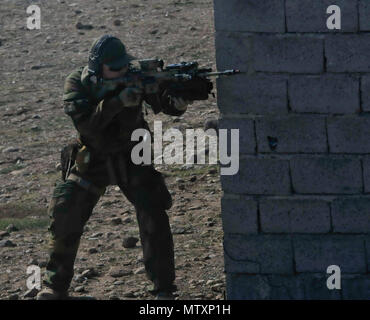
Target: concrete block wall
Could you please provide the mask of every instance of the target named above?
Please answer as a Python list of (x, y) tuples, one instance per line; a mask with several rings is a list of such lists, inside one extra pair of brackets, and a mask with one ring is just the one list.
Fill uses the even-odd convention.
[[(227, 299), (370, 299), (370, 0), (336, 0), (335, 4), (341, 8), (341, 30), (327, 30), (327, 8), (334, 3), (330, 0), (214, 0), (216, 56), (218, 70), (234, 68), (245, 72), (241, 75), (217, 79), (218, 105), (221, 113), (220, 128), (238, 128), (240, 132), (240, 168), (237, 175), (221, 177), (223, 192), (222, 205), (225, 269), (227, 276)], [(326, 282), (329, 276), (326, 268), (335, 264), (341, 268), (341, 289), (328, 290)]]

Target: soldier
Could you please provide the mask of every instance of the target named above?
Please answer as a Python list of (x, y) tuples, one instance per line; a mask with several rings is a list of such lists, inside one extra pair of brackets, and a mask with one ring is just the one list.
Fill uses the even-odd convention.
[(94, 207), (109, 185), (118, 185), (126, 197), (135, 206), (143, 251), (144, 263), (148, 279), (152, 281), (154, 286), (151, 292), (158, 299), (173, 299), (173, 292), (176, 288), (173, 283), (175, 278), (173, 240), (166, 211), (172, 206), (172, 200), (161, 174), (151, 165), (135, 165), (131, 160), (130, 152), (136, 143), (130, 140), (133, 130), (140, 128), (149, 129), (142, 112), (143, 101), (150, 105), (155, 113), (161, 112), (176, 116), (182, 115), (192, 101), (185, 101), (180, 98), (169, 96), (164, 90), (160, 94), (144, 95), (139, 88), (104, 86), (97, 80), (121, 77), (129, 70), (130, 64), (135, 58), (128, 54), (123, 43), (116, 37), (105, 35), (94, 42), (90, 51), (88, 66), (82, 67), (71, 73), (65, 80), (63, 100), (65, 113), (70, 116), (79, 134), (76, 144), (65, 148), (62, 154), (63, 179), (56, 184), (49, 208), (49, 214), (52, 219), (49, 229), (51, 236), (50, 256), (46, 269), (47, 276), (44, 282), (46, 288), (37, 295), (38, 300), (68, 298), (68, 291), (74, 272), (74, 263), (83, 229), (91, 214)]

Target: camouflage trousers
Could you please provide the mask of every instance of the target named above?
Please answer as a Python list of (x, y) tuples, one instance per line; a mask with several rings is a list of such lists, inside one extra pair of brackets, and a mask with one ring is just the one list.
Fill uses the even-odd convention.
[[(172, 206), (172, 200), (161, 174), (151, 166), (139, 166), (130, 164), (127, 171), (129, 181), (124, 184), (118, 182), (118, 186), (129, 201), (134, 205), (140, 233), (140, 237), (143, 250), (143, 258), (147, 276), (154, 284), (153, 293), (160, 290), (172, 290), (175, 277), (173, 240), (166, 210)], [(49, 229), (51, 233), (50, 250), (50, 255), (46, 270), (45, 285), (57, 291), (67, 291), (69, 287), (74, 274), (74, 264), (84, 227), (100, 197), (99, 195), (89, 192), (73, 181), (61, 181), (55, 187), (49, 209), (49, 214), (52, 220)]]

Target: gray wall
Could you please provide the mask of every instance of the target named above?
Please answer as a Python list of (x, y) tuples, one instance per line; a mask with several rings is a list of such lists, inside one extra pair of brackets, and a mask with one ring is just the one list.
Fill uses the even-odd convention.
[[(223, 191), (222, 212), (224, 235), (224, 252), (228, 299), (370, 299), (370, 56), (370, 0), (355, 0), (214, 0), (216, 36), (217, 69), (239, 68), (247, 74), (217, 80), (218, 104), (221, 114), (221, 128), (239, 128), (243, 143), (240, 147), (240, 169), (238, 175), (221, 177)], [(331, 31), (326, 28), (326, 8), (335, 2), (342, 10), (342, 30)], [(325, 272), (329, 265), (339, 265), (342, 273), (341, 290), (329, 290), (325, 284), (329, 275)], [(278, 143), (275, 149), (271, 144), (276, 138)]]

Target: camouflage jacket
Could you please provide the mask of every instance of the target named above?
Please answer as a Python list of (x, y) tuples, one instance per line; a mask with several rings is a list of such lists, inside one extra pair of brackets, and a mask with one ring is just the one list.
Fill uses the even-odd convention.
[[(69, 115), (72, 119), (75, 127), (79, 133), (79, 137), (82, 143), (87, 146), (89, 150), (97, 154), (102, 154), (113, 153), (121, 151), (129, 151), (132, 146), (138, 142), (131, 142), (131, 135), (134, 130), (138, 128), (143, 128), (148, 129), (148, 125), (144, 119), (141, 104), (136, 107), (125, 107), (118, 97), (119, 92), (124, 88), (113, 91), (109, 91), (100, 98), (98, 93), (99, 89), (89, 79), (87, 75), (87, 67), (82, 67), (69, 74), (65, 81), (63, 99), (65, 113)], [(158, 95), (144, 96), (144, 101), (153, 109), (154, 113), (163, 112), (170, 115), (178, 116), (185, 113), (174, 108), (168, 101), (168, 97), (162, 98)]]

